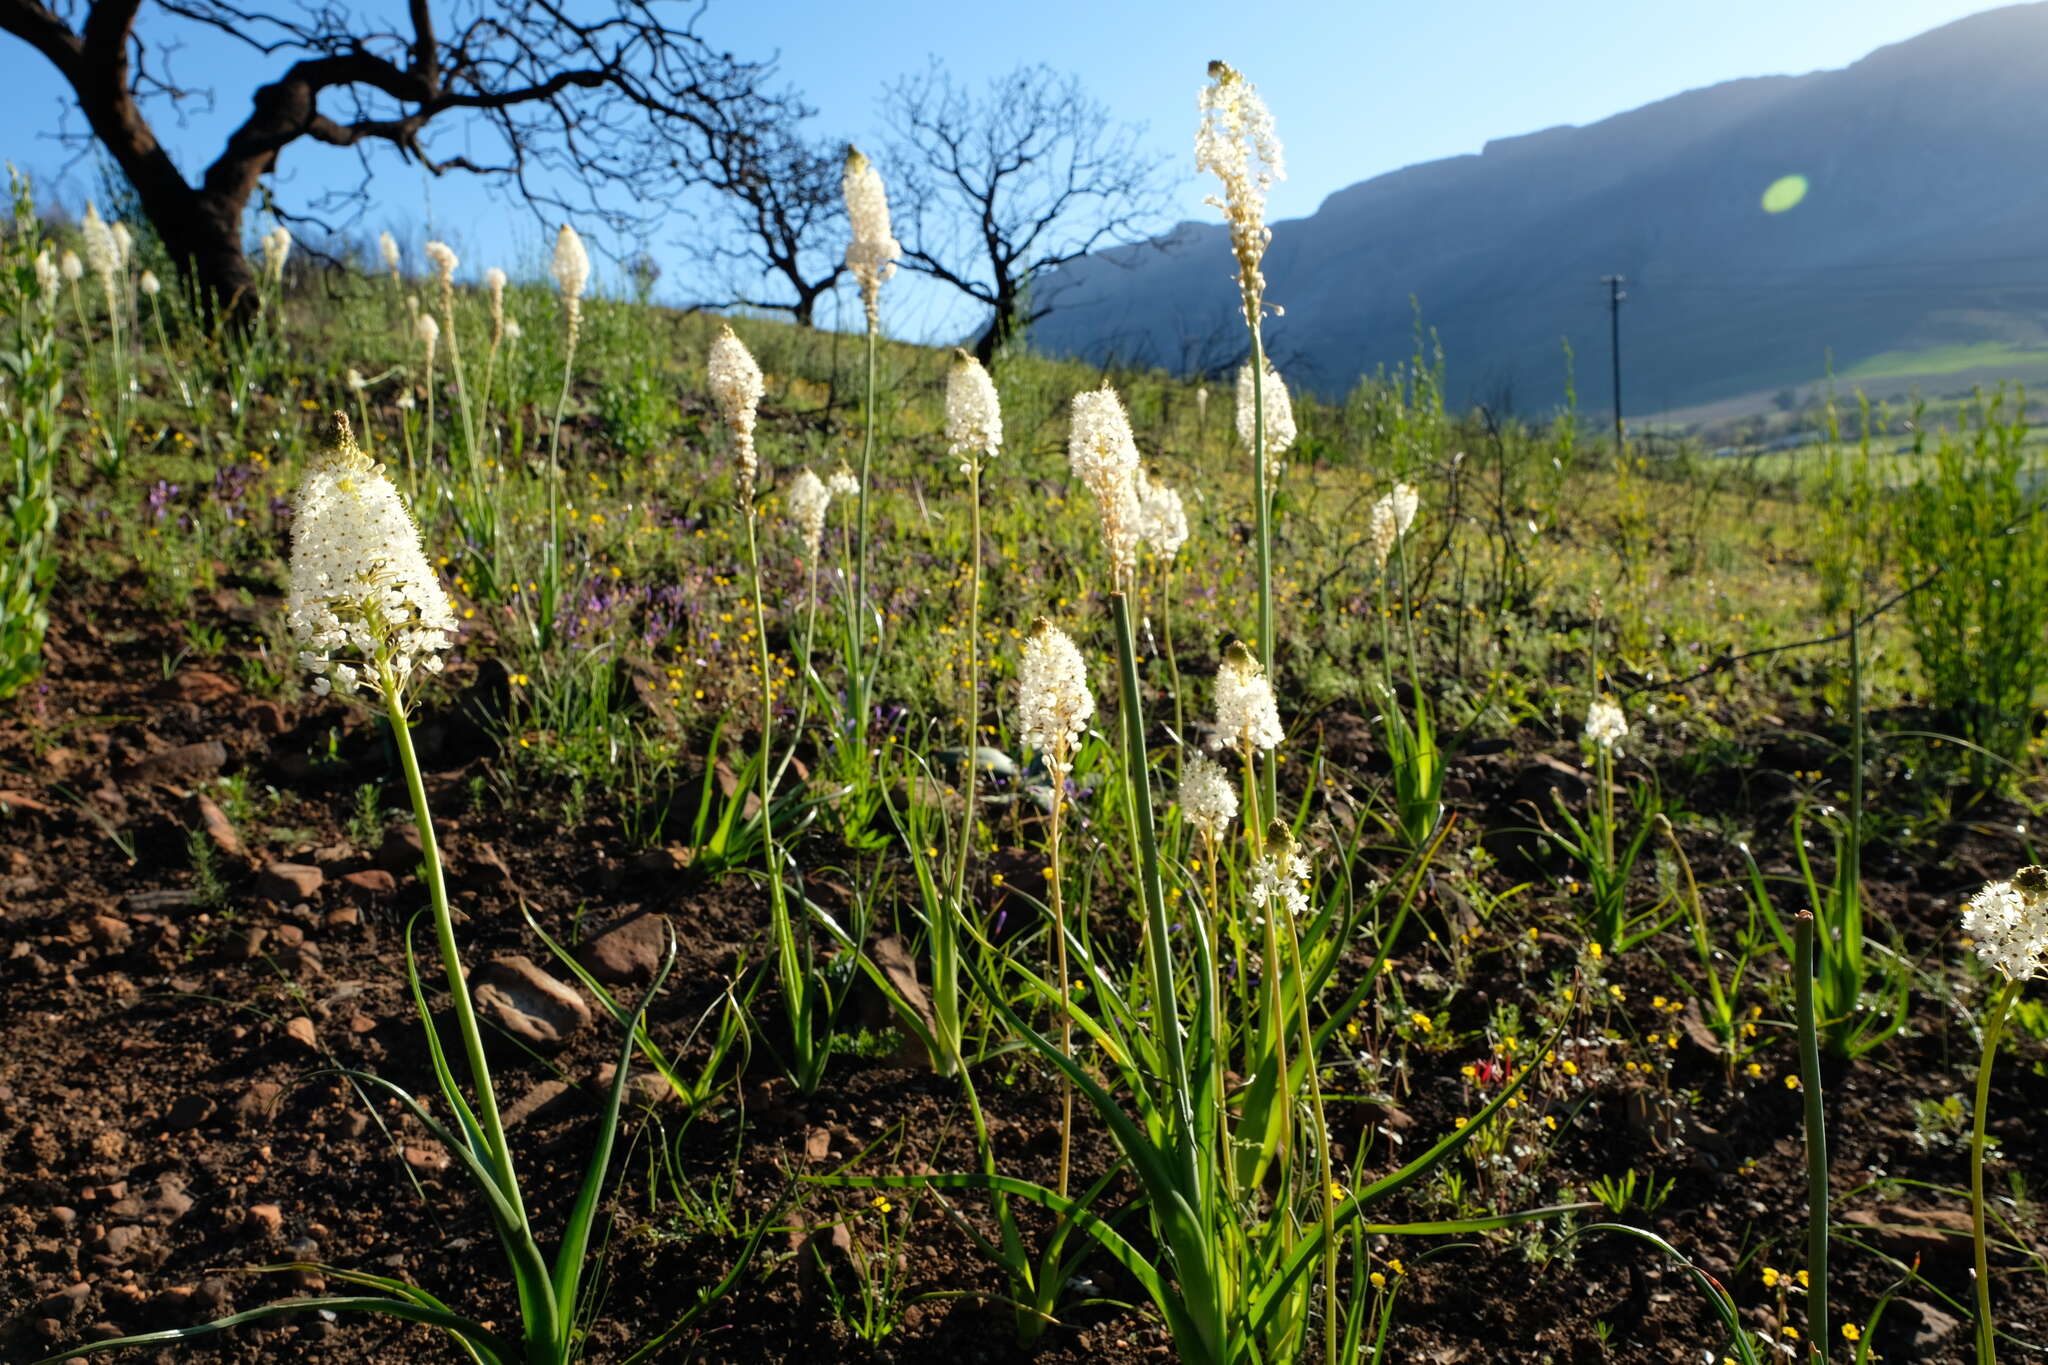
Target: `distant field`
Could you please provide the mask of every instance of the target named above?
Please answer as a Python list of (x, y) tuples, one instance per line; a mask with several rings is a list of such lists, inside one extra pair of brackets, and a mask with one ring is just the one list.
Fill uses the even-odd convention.
[(2048, 350), (2021, 348), (2005, 342), (1985, 342), (1908, 350), (1887, 351), (1871, 356), (1842, 372), (1838, 379), (1847, 383), (1876, 379), (1907, 379), (1926, 376), (1953, 375), (1980, 369), (2030, 366), (2048, 370)]

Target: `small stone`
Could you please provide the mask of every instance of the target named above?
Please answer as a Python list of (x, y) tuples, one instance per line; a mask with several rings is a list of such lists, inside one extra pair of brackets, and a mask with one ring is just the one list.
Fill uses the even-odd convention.
[(201, 831), (218, 852), (231, 858), (241, 858), (244, 854), (244, 847), (237, 831), (215, 802), (202, 793), (194, 796), (192, 800), (193, 815)]
[(448, 1169), (452, 1159), (438, 1143), (437, 1144), (407, 1145), (403, 1150), (403, 1157), (406, 1163), (416, 1171), (423, 1174), (437, 1174)]
[(243, 1228), (246, 1235), (268, 1240), (278, 1237), (283, 1230), (284, 1218), (281, 1208), (277, 1204), (265, 1203), (251, 1206), (245, 1215)]
[(280, 1084), (265, 1081), (256, 1083), (236, 1101), (235, 1112), (237, 1121), (244, 1128), (267, 1126), (275, 1120), (281, 1107), (283, 1088)]
[(372, 858), (377, 867), (398, 877), (411, 876), (423, 859), (422, 848), (416, 826), (405, 825), (392, 827), (386, 834)]
[(358, 927), (361, 921), (361, 911), (353, 905), (339, 907), (328, 912), (324, 920), (325, 926), (331, 929)]
[(820, 1162), (828, 1160), (831, 1154), (832, 1140), (830, 1131), (823, 1127), (814, 1127), (807, 1133), (805, 1147), (806, 1155), (809, 1160)]
[(34, 1310), (35, 1316), (67, 1322), (76, 1317), (93, 1291), (88, 1283), (80, 1282), (71, 1285), (41, 1300)]
[(285, 1031), (288, 1038), (308, 1051), (318, 1052), (319, 1048), (315, 1027), (310, 1017), (300, 1016), (294, 1018), (287, 1023)]
[(307, 900), (318, 894), (325, 881), (324, 874), (318, 866), (278, 862), (266, 864), (256, 883), (255, 894), (261, 898), (284, 904)]
[(214, 1100), (207, 1096), (196, 1094), (187, 1094), (176, 1101), (163, 1119), (164, 1128), (171, 1131), (186, 1131), (200, 1126), (212, 1116), (216, 1108)]
[(476, 1006), (494, 1023), (530, 1046), (553, 1049), (592, 1025), (591, 1009), (576, 991), (543, 971), (523, 955), (496, 958), (473, 974), (472, 989)]
[(133, 929), (123, 920), (107, 915), (98, 915), (91, 919), (89, 927), (93, 941), (104, 949), (114, 952), (124, 952), (131, 946), (133, 939)]
[(490, 844), (478, 841), (468, 849), (471, 866), (470, 879), (482, 886), (504, 887), (510, 885), (513, 879), (509, 867)]
[(397, 888), (396, 878), (391, 872), (380, 867), (345, 874), (339, 879), (345, 891), (359, 898), (382, 898), (394, 894)]
[(101, 1242), (102, 1253), (118, 1258), (126, 1257), (143, 1237), (145, 1231), (140, 1225), (119, 1225), (108, 1230)]
[(570, 1088), (567, 1083), (556, 1079), (548, 1079), (540, 1082), (503, 1112), (502, 1121), (504, 1128), (509, 1130), (550, 1106), (568, 1092)]
[(180, 784), (198, 782), (217, 775), (227, 763), (227, 750), (220, 740), (207, 740), (175, 747), (145, 757), (128, 769), (125, 775), (130, 780), (151, 783)]
[(1961, 1325), (1956, 1317), (1934, 1306), (1918, 1300), (1902, 1299), (1898, 1301), (1900, 1307), (1918, 1316), (1919, 1322), (1913, 1329), (1910, 1345), (1916, 1354), (1913, 1358), (1921, 1358), (1942, 1346), (1959, 1333)]
[(611, 984), (634, 984), (650, 981), (658, 970), (671, 940), (671, 933), (666, 916), (644, 910), (617, 921), (583, 946), (578, 956), (582, 963), (598, 980)]
[(259, 732), (268, 735), (284, 734), (288, 727), (285, 715), (281, 707), (274, 702), (262, 700), (250, 704), (246, 714)]

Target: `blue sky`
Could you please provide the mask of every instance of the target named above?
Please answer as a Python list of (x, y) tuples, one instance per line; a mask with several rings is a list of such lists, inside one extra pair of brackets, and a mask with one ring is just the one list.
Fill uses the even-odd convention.
[[(1178, 3), (1048, 0), (1012, 7), (902, 0), (894, 4), (711, 0), (698, 29), (710, 40), (746, 55), (778, 54), (781, 76), (819, 110), (817, 133), (879, 144), (881, 87), (938, 57), (958, 78), (978, 84), (1021, 63), (1042, 62), (1075, 74), (1120, 119), (1147, 125), (1149, 144), (1171, 159), (1177, 219), (1208, 217), (1191, 159), (1196, 94), (1209, 58), (1228, 59), (1262, 88), (1285, 146), (1288, 176), (1270, 198), (1273, 219), (1307, 215), (1332, 191), (1400, 166), (1479, 150), (1486, 140), (1565, 123), (1585, 124), (1690, 88), (1733, 78), (1843, 66), (1878, 48), (1991, 6), (1966, 0), (1721, 0), (1711, 5), (1609, 0), (1555, 7), (1514, 0), (1457, 0), (1433, 6), (1336, 0), (1251, 6), (1199, 0)], [(415, 248), (431, 232), (456, 244), (468, 272), (493, 263), (536, 270), (546, 241), (532, 219), (494, 204), (473, 181), (430, 177), (387, 156), (377, 162), (376, 207), (362, 222), (369, 231), (391, 226)], [(246, 109), (249, 89), (283, 65), (202, 37), (176, 55), (184, 84), (214, 89), (214, 105), (159, 118), (159, 133), (193, 179)], [(43, 136), (55, 129), (65, 87), (41, 58), (12, 38), (0, 37), (0, 74), (9, 83), (10, 135), (0, 150), (77, 209), (91, 187), (91, 166), (55, 182), (66, 154)], [(929, 339), (973, 324), (943, 289), (911, 282), (893, 291), (891, 331)], [(326, 185), (353, 184), (358, 169), (352, 154), (301, 142), (283, 154), (280, 195), (303, 202)], [(661, 298), (688, 298), (694, 284), (672, 242), (698, 226), (678, 212), (649, 246), (666, 269)], [(144, 24), (162, 16), (145, 6)]]

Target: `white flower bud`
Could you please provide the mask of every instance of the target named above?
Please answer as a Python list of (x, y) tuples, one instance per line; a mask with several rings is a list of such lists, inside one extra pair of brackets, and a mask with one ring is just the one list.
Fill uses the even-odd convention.
[(856, 148), (848, 146), (841, 185), (852, 235), (844, 261), (855, 277), (862, 296), (871, 328), (878, 325), (879, 286), (893, 275), (902, 247), (893, 235), (885, 186), (875, 166)]
[[(1269, 363), (1265, 367), (1261, 392), (1257, 397), (1262, 399), (1264, 420), (1264, 451), (1269, 474), (1278, 473), (1280, 457), (1295, 443), (1297, 430), (1289, 393), (1279, 373)], [(1237, 384), (1237, 431), (1246, 449), (1252, 450), (1256, 433), (1257, 405), (1253, 389), (1251, 365), (1240, 366)]]
[(401, 691), (416, 666), (436, 672), (457, 624), (453, 605), (428, 562), (418, 530), (400, 494), (382, 469), (357, 448), (345, 416), (336, 415), (340, 446), (312, 466), (298, 492), (293, 525), (287, 624), (302, 645), (301, 662), (316, 675), (314, 691), (348, 693), (361, 688), (382, 699), (386, 685)]
[(1265, 222), (1265, 199), (1273, 181), (1285, 178), (1283, 155), (1269, 112), (1253, 86), (1227, 64), (1219, 61), (1209, 64), (1211, 83), (1199, 93), (1198, 107), (1201, 117), (1195, 145), (1197, 169), (1214, 173), (1221, 181), (1222, 195), (1204, 200), (1223, 211), (1239, 266), (1241, 290), (1248, 324), (1258, 326), (1265, 283), (1260, 264), (1271, 234)]
[(1220, 842), (1239, 810), (1237, 790), (1220, 764), (1198, 751), (1185, 753), (1182, 775), (1178, 791), (1178, 803), (1186, 820), (1212, 844)]
[(787, 498), (789, 518), (798, 528), (811, 559), (814, 563), (819, 556), (832, 490), (811, 470), (805, 467), (793, 479)]
[(154, 298), (159, 295), (161, 288), (160, 281), (153, 271), (145, 269), (138, 280), (138, 288), (143, 295)]
[(1142, 470), (1136, 475), (1142, 539), (1164, 560), (1171, 562), (1188, 539), (1190, 530), (1182, 498), (1175, 489), (1151, 480)]
[(399, 275), (401, 259), (400, 249), (393, 235), (388, 230), (380, 233), (379, 240), (379, 247), (381, 258), (386, 268), (395, 278)]
[(1018, 720), (1020, 740), (1041, 755), (1056, 783), (1063, 783), (1071, 768), (1071, 752), (1095, 710), (1085, 662), (1071, 638), (1044, 618), (1038, 618), (1025, 642), (1021, 653)]
[(551, 265), (551, 273), (564, 297), (574, 301), (582, 296), (590, 274), (590, 260), (582, 240), (573, 227), (565, 223), (558, 232)]
[(758, 405), (765, 391), (762, 373), (747, 347), (727, 324), (709, 348), (707, 366), (711, 389), (721, 415), (735, 436), (741, 502), (751, 501), (758, 465), (755, 438)]
[(1234, 642), (1226, 651), (1218, 669), (1215, 686), (1216, 731), (1212, 747), (1272, 749), (1284, 739), (1273, 689), (1258, 660), (1243, 642)]
[(125, 269), (133, 259), (134, 246), (132, 233), (125, 223), (115, 220), (108, 225), (116, 250), (118, 266)]
[(74, 251), (67, 249), (61, 255), (59, 270), (64, 281), (74, 283), (81, 279), (84, 272), (84, 264)]
[(948, 374), (945, 420), (949, 454), (961, 458), (960, 472), (965, 475), (999, 454), (1004, 435), (999, 395), (988, 373), (975, 357), (956, 347), (955, 360)]
[(1962, 916), (1962, 929), (1970, 935), (1980, 958), (2011, 981), (2025, 981), (2048, 970), (2048, 870), (2029, 866), (2016, 873), (2012, 881), (1989, 883), (1968, 901)]
[(438, 241), (429, 241), (424, 248), (424, 253), (434, 268), (443, 286), (451, 283), (459, 262), (457, 254), (445, 243)]
[(98, 214), (95, 206), (89, 201), (80, 226), (87, 267), (103, 280), (110, 280), (119, 268), (119, 250), (111, 233)]
[(1584, 721), (1583, 736), (1585, 742), (1613, 753), (1618, 752), (1620, 742), (1628, 736), (1629, 730), (1624, 714), (1620, 707), (1610, 700), (1603, 698), (1591, 702)]
[(1113, 584), (1120, 589), (1135, 569), (1142, 517), (1137, 494), (1139, 455), (1126, 413), (1114, 388), (1106, 387), (1077, 393), (1072, 401), (1069, 448), (1070, 468), (1095, 496), (1101, 513), (1104, 542), (1110, 554)]

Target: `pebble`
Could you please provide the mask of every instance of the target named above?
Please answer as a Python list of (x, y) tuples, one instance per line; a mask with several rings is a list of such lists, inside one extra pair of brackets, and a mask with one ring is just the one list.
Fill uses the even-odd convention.
[(281, 904), (310, 899), (320, 891), (325, 881), (324, 874), (318, 866), (273, 861), (265, 866), (256, 883), (255, 895)]

